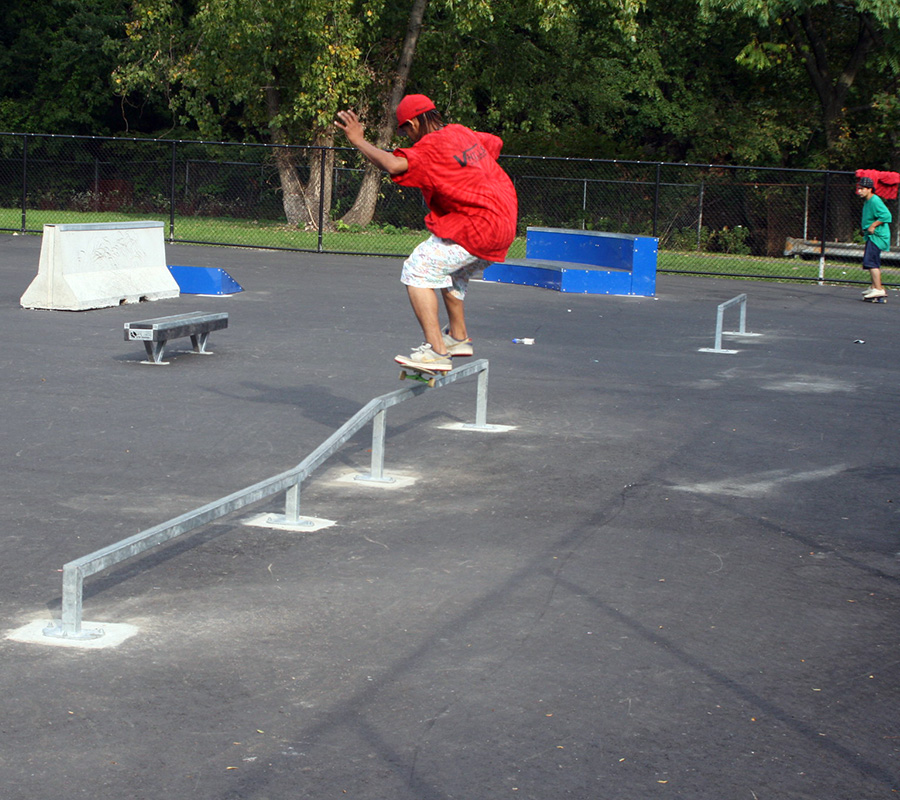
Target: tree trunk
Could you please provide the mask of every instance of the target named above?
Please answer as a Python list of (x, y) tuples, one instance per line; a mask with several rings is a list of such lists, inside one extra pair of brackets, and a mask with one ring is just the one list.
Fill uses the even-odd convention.
[[(281, 126), (273, 126), (272, 131), (272, 139), (275, 146), (274, 155), (282, 192), (282, 204), (288, 225), (310, 229), (318, 229), (318, 211), (316, 199), (311, 192), (313, 181), (305, 186), (301, 180), (296, 168), (296, 150), (287, 147), (287, 134)], [(280, 99), (277, 89), (267, 86), (266, 93), (268, 115), (270, 120), (276, 118), (280, 108)], [(316, 183), (319, 172), (315, 169)], [(321, 154), (320, 149), (313, 152)]]
[(306, 226), (312, 222), (307, 203), (306, 190), (298, 175), (294, 161), (294, 156), (291, 150), (281, 147), (275, 147), (275, 162), (278, 170), (282, 195), (282, 203), (287, 222), (292, 226)]
[[(316, 137), (313, 148), (309, 153), (310, 175), (305, 194), (308, 199), (311, 219), (311, 229), (318, 230), (320, 219), (320, 205), (322, 210), (321, 217), (323, 230), (329, 230), (333, 228), (330, 213), (333, 191), (334, 157), (334, 138), (332, 133), (327, 133)], [(321, 182), (324, 173), (324, 186)]]
[(802, 13), (796, 16), (786, 16), (784, 23), (803, 62), (814, 89), (819, 99), (827, 147), (830, 151), (839, 142), (847, 95), (866, 59), (868, 53), (875, 41), (874, 28), (870, 19), (866, 14), (860, 14), (857, 38), (854, 48), (837, 79), (833, 80), (827, 59), (827, 53), (824, 39), (813, 23), (809, 13)]
[[(395, 109), (404, 95), (428, 0), (414, 0), (406, 35), (389, 95), (384, 99), (382, 112), (376, 134), (375, 145), (385, 150), (393, 137)], [(378, 191), (382, 178), (381, 170), (367, 161), (362, 182), (352, 207), (342, 219), (345, 224), (366, 227), (373, 219), (378, 196)]]

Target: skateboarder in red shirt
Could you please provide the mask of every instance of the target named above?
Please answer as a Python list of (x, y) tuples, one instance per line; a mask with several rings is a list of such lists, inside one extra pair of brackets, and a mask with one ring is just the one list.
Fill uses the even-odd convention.
[[(472, 355), (474, 351), (465, 323), (464, 300), (470, 276), (493, 262), (503, 261), (516, 233), (517, 199), (513, 183), (497, 162), (503, 141), (492, 134), (477, 132), (458, 124), (444, 124), (432, 101), (424, 95), (406, 95), (396, 110), (398, 128), (413, 144), (387, 152), (366, 141), (364, 127), (353, 110), (339, 111), (337, 125), (351, 142), (369, 161), (389, 173), (395, 184), (420, 188), (430, 213), (424, 219), (431, 236), (415, 248), (404, 264), (400, 280), (406, 285), (411, 304), (426, 341), (408, 356), (397, 355), (396, 362), (438, 372), (451, 369), (451, 356)], [(440, 291), (450, 322), (442, 331), (439, 320), (439, 304), (436, 291)]]

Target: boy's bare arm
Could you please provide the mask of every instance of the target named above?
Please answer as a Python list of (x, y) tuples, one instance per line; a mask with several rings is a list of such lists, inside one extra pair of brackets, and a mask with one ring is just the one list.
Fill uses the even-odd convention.
[(353, 110), (346, 110), (337, 112), (338, 119), (335, 123), (344, 133), (351, 144), (355, 147), (372, 163), (392, 175), (400, 174), (408, 169), (408, 160), (395, 155), (391, 152), (380, 149), (366, 140), (364, 127)]

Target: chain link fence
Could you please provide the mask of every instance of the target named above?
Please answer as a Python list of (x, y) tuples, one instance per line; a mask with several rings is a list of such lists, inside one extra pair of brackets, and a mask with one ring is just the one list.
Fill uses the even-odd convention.
[[(141, 219), (164, 221), (170, 242), (336, 253), (405, 256), (426, 234), (422, 220), (427, 212), (419, 192), (394, 185), (386, 176), (370, 171), (355, 149), (286, 147), (224, 143), (0, 133), (0, 232), (41, 233), (44, 224)], [(659, 240), (659, 271), (776, 280), (869, 283), (861, 268), (860, 200), (856, 197), (854, 173), (604, 160), (502, 156), (501, 163), (516, 184), (519, 200), (519, 234), (509, 257), (524, 257), (527, 226), (563, 227), (657, 236)], [(899, 285), (900, 252), (883, 254), (885, 284)], [(900, 251), (900, 223), (892, 228), (893, 246)], [(896, 223), (900, 219), (900, 203), (888, 201)]]

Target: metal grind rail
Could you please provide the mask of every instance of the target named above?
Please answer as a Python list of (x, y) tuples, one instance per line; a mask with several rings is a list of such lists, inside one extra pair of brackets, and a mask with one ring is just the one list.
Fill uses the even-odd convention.
[[(82, 600), (84, 579), (188, 532), (280, 492), (286, 492), (285, 521), (299, 522), (300, 485), (307, 478), (368, 422), (373, 421), (371, 480), (388, 480), (383, 477), (385, 413), (388, 408), (429, 390), (423, 383), (414, 383), (409, 386), (378, 397), (369, 402), (306, 458), (293, 468), (137, 534), (65, 564), (62, 571), (62, 602), (60, 623), (43, 629), (44, 636), (72, 639), (93, 639), (103, 635), (103, 629), (82, 630)], [(436, 379), (434, 388), (440, 388), (477, 373), (476, 421), (470, 428), (488, 430), (494, 429), (486, 423), (486, 413), (489, 361), (480, 359)]]
[[(762, 334), (747, 332), (746, 327), (746, 318), (747, 294), (743, 293), (731, 299), (718, 305), (714, 348), (699, 348), (699, 352), (727, 354), (737, 354), (737, 350), (722, 348), (722, 339), (724, 335), (730, 336), (751, 337), (759, 336)], [(724, 311), (734, 305), (739, 305), (739, 329), (735, 331), (723, 331)]]

